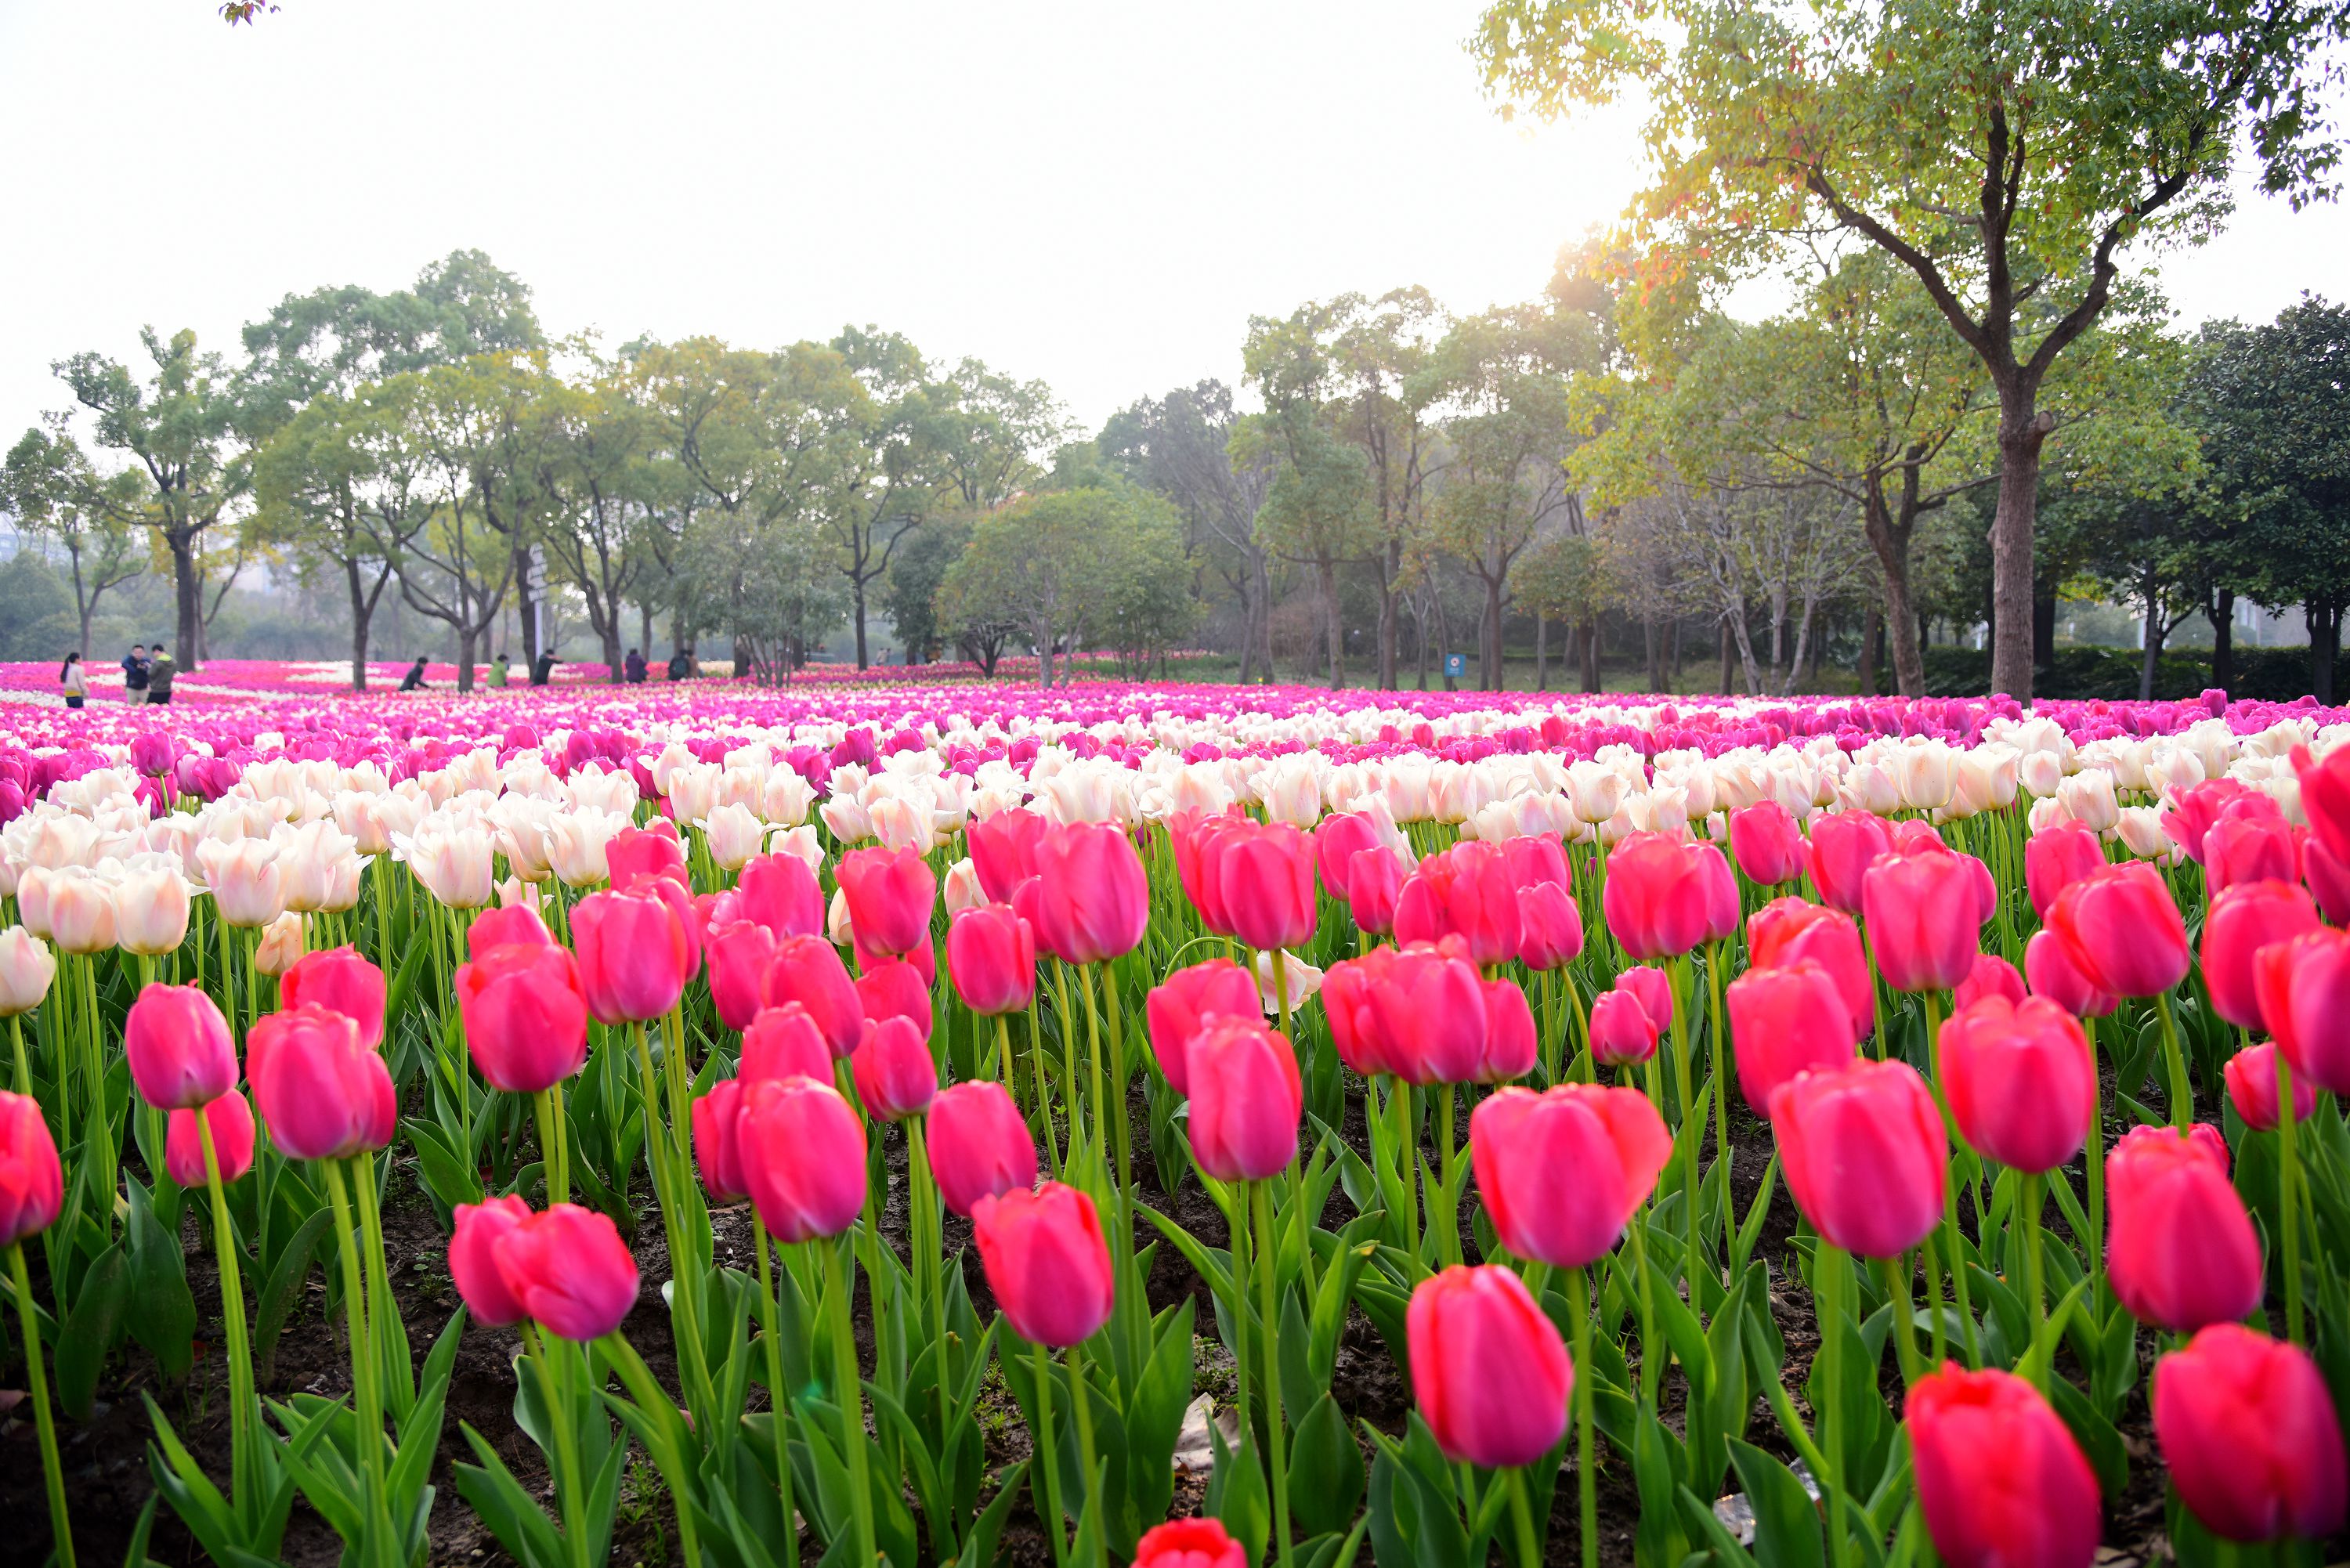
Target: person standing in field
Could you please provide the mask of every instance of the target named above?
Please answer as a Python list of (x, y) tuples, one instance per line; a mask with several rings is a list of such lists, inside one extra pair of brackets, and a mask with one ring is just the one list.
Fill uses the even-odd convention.
[(149, 663), (144, 645), (135, 645), (120, 662), (124, 676), (125, 700), (129, 705), (140, 705), (146, 701), (149, 680)]
[(79, 650), (72, 650), (66, 656), (59, 676), (61, 689), (67, 708), (78, 710), (83, 708), (88, 690), (87, 673), (82, 663), (82, 656)]
[(153, 647), (146, 674), (148, 703), (155, 705), (170, 704), (176, 667), (169, 649), (160, 642)]

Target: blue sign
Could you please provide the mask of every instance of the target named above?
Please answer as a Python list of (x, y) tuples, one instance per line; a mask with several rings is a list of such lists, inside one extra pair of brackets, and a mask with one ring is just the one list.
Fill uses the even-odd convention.
[(1444, 673), (1448, 678), (1464, 676), (1467, 671), (1467, 658), (1464, 654), (1455, 653), (1448, 653), (1444, 658)]

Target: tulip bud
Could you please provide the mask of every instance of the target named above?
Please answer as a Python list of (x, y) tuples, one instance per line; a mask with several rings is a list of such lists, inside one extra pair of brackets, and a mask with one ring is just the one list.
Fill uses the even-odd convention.
[(2204, 836), (2203, 845), (2207, 888), (2212, 893), (2253, 881), (2271, 880), (2297, 885), (2302, 876), (2301, 851), (2294, 830), (2276, 814), (2274, 805), (2257, 796), (2265, 809), (2258, 814), (2238, 815), (2233, 807), (2226, 808)]
[(1412, 1085), (1478, 1082), (1487, 1057), (1488, 1010), (1483, 981), (1469, 960), (1419, 945), (1399, 952), (1364, 998), (1381, 1044), (1377, 1051), (1388, 1069)]
[(1780, 1085), (1771, 1096), (1770, 1116), (1790, 1191), (1800, 1211), (1828, 1243), (1867, 1259), (1897, 1257), (1929, 1235), (1940, 1220), (1949, 1149), (1939, 1111), (1922, 1077), (1902, 1062), (1859, 1060), (1835, 1070), (1807, 1072)]
[(1514, 1272), (1500, 1266), (1452, 1266), (1419, 1283), (1406, 1313), (1409, 1362), (1415, 1401), (1440, 1449), (1451, 1460), (1495, 1469), (1531, 1464), (1555, 1445), (1565, 1431), (1575, 1374), (1557, 1330)]
[(2036, 914), (2044, 921), (2058, 895), (2068, 886), (2103, 869), (2107, 863), (2098, 836), (2081, 824), (2068, 820), (2034, 834), (2026, 841), (2024, 860), (2027, 892)]
[(742, 867), (736, 888), (738, 917), (762, 925), (780, 942), (791, 937), (820, 934), (824, 924), (824, 903), (815, 869), (789, 854), (775, 853), (754, 857)]
[(1578, 907), (1565, 887), (1557, 882), (1544, 882), (1519, 888), (1520, 942), (1516, 956), (1533, 971), (1543, 972), (1563, 968), (1579, 955), (1584, 946), (1584, 933)]
[(1826, 906), (1851, 916), (1862, 913), (1865, 873), (1877, 858), (1892, 852), (1892, 833), (1884, 818), (1865, 811), (1842, 811), (1813, 817), (1805, 860), (1813, 880)]
[(2183, 920), (2160, 874), (2146, 864), (2108, 867), (2066, 887), (2051, 907), (2047, 919), (2073, 965), (2095, 988), (2122, 997), (2153, 996), (2168, 991), (2184, 978), (2191, 963)]
[(1282, 1173), (1295, 1158), (1303, 1112), (1302, 1082), (1290, 1042), (1254, 1018), (1221, 1015), (1207, 1020), (1183, 1050), (1191, 1104), (1189, 1137), (1194, 1157), (1206, 1175), (1226, 1182), (1265, 1179)]
[(1136, 1549), (1131, 1568), (1249, 1568), (1245, 1548), (1231, 1536), (1221, 1521), (1205, 1517), (1178, 1519), (1160, 1524), (1143, 1533)]
[(1637, 997), (1658, 1033), (1662, 1034), (1670, 1029), (1674, 1016), (1672, 986), (1669, 975), (1659, 966), (1638, 965), (1618, 971), (1613, 988)]
[(171, 1180), (184, 1188), (204, 1188), (207, 1175), (198, 1116), (209, 1124), (220, 1180), (225, 1186), (241, 1179), (252, 1167), (255, 1140), (255, 1124), (251, 1107), (244, 1095), (231, 1090), (199, 1108), (181, 1107), (172, 1109), (167, 1123), (165, 1167)]
[(1594, 1059), (1598, 1065), (1615, 1067), (1646, 1061), (1655, 1054), (1659, 1033), (1635, 992), (1617, 988), (1599, 994), (1591, 1004), (1588, 1025)]
[(57, 1218), (63, 1199), (62, 1168), (53, 1139), (34, 1097), (0, 1091), (0, 1246), (11, 1246), (47, 1229)]
[(691, 1105), (691, 1122), (693, 1147), (705, 1187), (714, 1199), (723, 1204), (736, 1203), (748, 1195), (741, 1168), (737, 1124), (741, 1094), (749, 1080), (740, 1077), (717, 1081)]
[(738, 1031), (745, 1027), (762, 1005), (761, 990), (776, 946), (776, 938), (764, 926), (748, 919), (737, 919), (711, 929), (705, 940), (712, 1000), (723, 1027)]
[(2085, 1037), (2074, 1018), (2054, 1003), (2038, 997), (2017, 1002), (1995, 993), (1965, 1005), (1940, 1026), (1942, 1082), (1951, 1113), (1962, 1135), (1974, 1148), (2018, 1170), (2043, 1174), (2065, 1163), (2082, 1147), (2097, 1094), (2095, 1072)]
[(639, 1272), (609, 1216), (569, 1203), (556, 1203), (514, 1226), (494, 1242), (490, 1253), (511, 1298), (546, 1332), (574, 1342), (589, 1342), (617, 1330), (636, 1304)]
[(826, 1084), (834, 1080), (833, 1057), (826, 1037), (806, 1008), (795, 1002), (762, 1009), (743, 1032), (737, 1075), (746, 1081), (806, 1076)]
[(1731, 844), (1741, 870), (1752, 880), (1767, 888), (1794, 880), (1804, 870), (1804, 838), (1794, 815), (1776, 800), (1766, 800), (1730, 814)]
[(1343, 896), (1347, 888), (1352, 859), (1357, 854), (1383, 846), (1377, 828), (1367, 815), (1346, 812), (1334, 812), (1325, 816), (1309, 836), (1320, 883), (1336, 896)]
[(1014, 1331), (1030, 1343), (1060, 1349), (1084, 1342), (1107, 1323), (1113, 1306), (1114, 1282), (1107, 1249), (1092, 1199), (1080, 1189), (1049, 1180), (1034, 1192), (1019, 1189), (979, 1199), (971, 1208), (972, 1231), (988, 1284)]
[(1998, 1369), (1969, 1372), (1952, 1362), (1911, 1386), (1906, 1409), (1919, 1507), (1936, 1551), (1949, 1568), (2089, 1568), (2102, 1537), (2102, 1507), (2096, 1479), (2068, 1428), (2026, 1379)]
[(2055, 932), (2043, 929), (2030, 939), (2025, 949), (2025, 974), (2032, 992), (2081, 1018), (2103, 1016), (2116, 1010), (2117, 999), (2101, 991), (2075, 968)]
[(950, 980), (965, 1006), (979, 1016), (1000, 1016), (1024, 1011), (1034, 1002), (1036, 980), (1035, 942), (1032, 929), (1008, 904), (986, 904), (955, 914), (948, 927), (947, 953)]
[(926, 1110), (937, 1092), (937, 1073), (921, 1029), (904, 1017), (889, 1017), (868, 1024), (861, 1043), (851, 1057), (852, 1075), (866, 1114), (880, 1121), (894, 1122)]
[(495, 1245), (532, 1218), (526, 1202), (516, 1194), (487, 1198), (483, 1203), (455, 1205), (454, 1230), (446, 1253), (451, 1277), (476, 1325), (500, 1328), (521, 1321), (528, 1314), (497, 1266)]
[(673, 825), (664, 820), (651, 828), (623, 828), (611, 838), (605, 849), (612, 891), (624, 891), (648, 879), (669, 879), (682, 888), (691, 884), (681, 844)]
[(1422, 861), (1404, 882), (1398, 896), (1392, 924), (1399, 940), (1406, 944), (1432, 943), (1450, 935), (1464, 940), (1470, 962), (1482, 969), (1515, 957), (1523, 937), (1517, 891), (1504, 853), (1493, 845), (1469, 839)]
[(1856, 1040), (1873, 1032), (1876, 996), (1875, 982), (1857, 928), (1851, 916), (1824, 905), (1789, 897), (1773, 900), (1756, 911), (1748, 923), (1750, 963), (1755, 969), (1773, 968), (1798, 960), (1810, 960), (1827, 971), (1851, 1015)]
[(198, 987), (151, 983), (144, 988), (125, 1016), (124, 1043), (132, 1079), (148, 1104), (166, 1110), (206, 1105), (230, 1091), (237, 1083), (238, 1064), (229, 1026), (216, 1003)]
[(468, 958), (474, 958), (493, 947), (515, 944), (555, 946), (555, 940), (537, 911), (533, 903), (504, 904), (477, 915), (466, 934)]
[(854, 851), (843, 857), (837, 869), (839, 890), (846, 900), (858, 945), (866, 951), (895, 957), (907, 955), (929, 939), (931, 912), (936, 899), (936, 879), (921, 856), (914, 851), (869, 848)]
[(49, 877), (46, 914), (53, 940), (63, 952), (90, 956), (117, 946), (117, 910), (114, 887), (89, 869), (76, 866), (57, 870)]
[(255, 951), (254, 964), (257, 973), (281, 979), (307, 951), (304, 915), (289, 910), (280, 915), (263, 929)]
[(919, 971), (911, 963), (897, 960), (886, 960), (872, 963), (855, 983), (868, 1023), (896, 1018), (915, 1028), (920, 1040), (927, 1043), (932, 1028), (932, 1000)]
[(1351, 917), (1361, 931), (1373, 936), (1392, 933), (1398, 904), (1407, 870), (1396, 856), (1383, 847), (1357, 852), (1349, 861), (1344, 886)]
[(856, 1220), (867, 1196), (866, 1135), (857, 1114), (832, 1086), (809, 1077), (752, 1080), (743, 1092), (736, 1129), (742, 1175), (759, 1218), (777, 1241), (791, 1244), (838, 1234)]
[(359, 1027), (360, 1043), (371, 1050), (380, 1046), (383, 1039), (387, 998), (386, 980), (380, 969), (348, 946), (307, 953), (280, 977), (280, 1003), (288, 1008), (315, 1003), (350, 1017)]
[(2107, 1155), (2108, 1275), (2116, 1297), (2133, 1316), (2152, 1326), (2178, 1334), (2246, 1315), (2261, 1300), (2264, 1282), (2260, 1246), (2243, 1203), (2228, 1179), (2224, 1145), (2207, 1123), (2184, 1137), (2173, 1129), (2140, 1126), (2124, 1137)]
[(1623, 841), (1609, 858), (1602, 903), (1610, 930), (1630, 956), (1646, 961), (1677, 956), (1714, 937), (1723, 884), (1728, 885), (1729, 925), (1734, 929), (1736, 919), (1736, 888), (1719, 849), (1712, 846), (1684, 843), (1653, 834), (1636, 834)]
[[(2282, 1093), (2277, 1072), (2278, 1053), (2274, 1042), (2264, 1042), (2238, 1050), (2225, 1064), (2224, 1077), (2230, 1099), (2242, 1121), (2254, 1131), (2272, 1131), (2282, 1118)], [(2315, 1094), (2306, 1080), (2296, 1075), (2293, 1087), (2295, 1121), (2307, 1119), (2315, 1111)]]
[(1731, 1029), (1737, 1081), (1742, 1097), (1756, 1115), (1769, 1116), (1774, 1091), (1808, 1070), (1838, 1068), (1852, 1060), (1857, 1039), (1850, 1010), (1826, 969), (1806, 958), (1749, 971), (1728, 985), (1725, 995)]
[(1880, 974), (1892, 990), (1913, 992), (1953, 989), (1970, 975), (1978, 951), (1980, 923), (1970, 857), (1929, 849), (1883, 856), (1864, 876), (1864, 909), (1869, 942)]
[(981, 1199), (1033, 1188), (1038, 1169), (1034, 1142), (1010, 1095), (997, 1083), (980, 1079), (941, 1090), (928, 1110), (926, 1131), (931, 1170), (948, 1210), (968, 1218)]
[(2330, 928), (2318, 928), (2256, 950), (2254, 961), (2255, 991), (2262, 1018), (2298, 1077), (2306, 1077), (2313, 1086), (2339, 1094), (2350, 1090), (2350, 935)]
[(1038, 944), (1069, 963), (1097, 963), (1131, 950), (1140, 940), (1149, 917), (1148, 877), (1131, 843), (1121, 829), (1107, 823), (1073, 823), (1050, 826), (1036, 846), (1035, 914), (1031, 918)]
[(265, 1015), (250, 1032), (247, 1066), (258, 1107), (276, 1147), (292, 1158), (305, 1159), (339, 1158), (388, 1145), (396, 1127), (397, 1102), (387, 1067), (380, 1054), (360, 1044), (356, 1023), (315, 1003)]
[(648, 875), (634, 878), (629, 889), (590, 894), (572, 910), (571, 926), (582, 982), (591, 1012), (600, 1022), (609, 1024), (658, 1019), (677, 1005), (696, 962), (693, 941), (681, 913), (648, 884), (667, 879)]
[(177, 950), (186, 938), (191, 914), (190, 890), (176, 861), (167, 855), (133, 856), (114, 897), (117, 940), (123, 950), (144, 956), (158, 956)]
[(1513, 1254), (1563, 1268), (1586, 1268), (1613, 1249), (1671, 1154), (1671, 1137), (1652, 1104), (1638, 1090), (1568, 1083), (1540, 1094), (1505, 1087), (1478, 1105), (1471, 1117), (1471, 1152), (1478, 1188), (1502, 1242)]
[(2211, 1533), (2231, 1542), (2260, 1542), (2288, 1537), (2324, 1539), (2343, 1528), (2349, 1489), (2341, 1427), (2324, 1376), (2308, 1352), (2231, 1321), (2203, 1327), (2184, 1349), (2162, 1357), (2155, 1366), (2151, 1405), (2157, 1438), (2180, 1499)]
[(0, 1018), (16, 1016), (33, 1010), (44, 1002), (56, 972), (56, 961), (44, 943), (21, 926), (13, 926), (0, 931)]
[(2217, 893), (2210, 902), (2201, 937), (2200, 956), (2213, 1011), (2229, 1023), (2248, 1030), (2266, 1029), (2255, 978), (2255, 955), (2263, 948), (2286, 941), (2320, 925), (2316, 909), (2309, 895), (2298, 886), (2281, 881), (2262, 880), (2238, 883)]
[(457, 970), (454, 982), (473, 1060), (492, 1087), (509, 1093), (534, 1095), (575, 1075), (586, 1063), (588, 1002), (578, 967), (570, 951), (553, 946), (511, 944), (489, 949)]
[(2015, 1005), (2025, 1001), (2028, 993), (2022, 975), (2002, 957), (1979, 951), (1968, 977), (1954, 989), (1953, 1011), (1960, 1012), (1988, 997), (2002, 998)]
[(792, 1002), (801, 1005), (822, 1033), (835, 1059), (846, 1059), (860, 1040), (866, 1017), (863, 1000), (842, 962), (837, 949), (819, 936), (799, 936), (780, 941), (763, 984), (763, 999), (770, 1009)]
[(1278, 822), (1264, 824), (1235, 820), (1224, 824), (1221, 831), (1199, 837), (1200, 877), (1213, 881), (1212, 907), (1222, 910), (1223, 929), (1250, 949), (1268, 950), (1301, 944), (1313, 935), (1317, 913), (1312, 840), (1293, 826)]

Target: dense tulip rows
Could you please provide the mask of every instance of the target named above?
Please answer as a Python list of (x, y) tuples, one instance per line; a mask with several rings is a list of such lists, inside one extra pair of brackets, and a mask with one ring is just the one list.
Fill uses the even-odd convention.
[[(192, 1218), (217, 1261), (228, 1445), (207, 1463), (151, 1397), (156, 1496), (221, 1564), (275, 1560), (298, 1497), (370, 1568), (421, 1563), (441, 1446), (462, 1440), (455, 1485), (498, 1543), (529, 1568), (584, 1568), (610, 1555), (628, 1452), (651, 1467), (679, 1560), (735, 1568), (987, 1563), (1034, 1519), (1055, 1565), (1382, 1565), (1600, 1561), (1602, 1474), (1638, 1506), (1608, 1515), (1640, 1564), (2087, 1568), (2137, 1467), (2158, 1466), (2180, 1561), (2309, 1554), (2345, 1524), (2341, 1395), (2350, 1379), (2350, 723), (2307, 705), (1694, 702), (1430, 694), (1382, 709), (1305, 691), (882, 689), (775, 694), (723, 686), (440, 701), (262, 702), (193, 715), (24, 710), (0, 727), (0, 1220), (59, 1562), (74, 1561), (57, 1421), (87, 1419), (108, 1355), (135, 1339), (166, 1388), (189, 1376), (198, 1314), (179, 1237)], [(463, 1334), (517, 1339), (515, 1412), (551, 1485), (515, 1474), (502, 1444), (442, 1415)], [(432, 1205), (463, 1309), (442, 1324), (404, 1323), (390, 1285), (383, 1219), (395, 1185)], [(270, 1355), (316, 1264), (349, 1356), (348, 1394), (268, 1393)], [(1378, 1345), (1412, 1395), (1404, 1418), (1349, 1420), (1340, 1350)], [(1171, 1521), (1175, 1452), (1201, 1386), (1218, 1392), (1203, 1518)], [(722, 1261), (712, 1210), (741, 1214), (753, 1266)], [(983, 1417), (1010, 1408), (1027, 1436), (1007, 1452)]]

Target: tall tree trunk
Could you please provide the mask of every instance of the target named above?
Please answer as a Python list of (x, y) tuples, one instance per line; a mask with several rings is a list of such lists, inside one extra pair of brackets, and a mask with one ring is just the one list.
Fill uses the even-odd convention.
[(1503, 637), (1502, 584), (1500, 577), (1492, 576), (1485, 579), (1486, 666), (1484, 684), (1485, 690), (1499, 691), (1503, 686)]
[(1378, 661), (1378, 685), (1380, 690), (1391, 691), (1397, 688), (1398, 597), (1394, 585), (1401, 566), (1401, 551), (1399, 542), (1390, 540), (1387, 547), (1387, 555), (1380, 578)]
[(2057, 595), (2052, 587), (2046, 593), (2035, 592), (2033, 607), (2033, 636), (2035, 679), (2053, 676)]
[(1866, 608), (1857, 670), (1857, 692), (1864, 697), (1875, 695), (1877, 684), (1879, 649), (1883, 637), (1884, 615), (1881, 606), (1872, 603)]
[(372, 607), (363, 590), (359, 567), (355, 558), (345, 563), (348, 587), (352, 615), (352, 691), (363, 691), (367, 689), (366, 670)]
[(181, 674), (194, 673), (202, 665), (197, 654), (202, 625), (202, 588), (195, 558), (193, 534), (173, 531), (165, 535), (173, 564), (176, 622), (175, 646), (182, 660)]
[(1653, 694), (1667, 690), (1663, 666), (1663, 639), (1659, 627), (1653, 617), (1644, 617), (1642, 623), (1645, 659), (1649, 690)]
[(1535, 616), (1535, 690), (1538, 693), (1546, 691), (1547, 662), (1547, 622), (1543, 611), (1537, 608)]
[(2032, 608), (2038, 476), (2042, 447), (2054, 421), (2035, 410), (2037, 384), (2027, 384), (2013, 372), (2001, 379), (2002, 414), (1998, 434), (2001, 465), (1996, 511), (1990, 533), (1992, 558), (1991, 691), (2027, 702), (2033, 692)]
[(650, 662), (654, 655), (655, 640), (654, 609), (650, 600), (639, 601), (640, 648)]
[(1254, 565), (1260, 609), (1257, 618), (1257, 629), (1261, 641), (1259, 655), (1259, 677), (1267, 684), (1273, 683), (1274, 677), (1271, 620), (1274, 609), (1274, 600), (1270, 584), (1270, 562), (1266, 553), (1260, 549), (1255, 553)]
[(852, 578), (853, 614), (857, 668), (861, 671), (869, 669), (865, 586), (863, 579)]
[(1731, 691), (1733, 649), (1731, 633), (1728, 618), (1725, 614), (1719, 622), (1719, 680), (1717, 691), (1721, 695), (1729, 695)]
[(1596, 612), (1586, 618), (1583, 630), (1583, 690), (1589, 694), (1602, 691), (1601, 664), (1602, 619)]
[(458, 628), (457, 672), (456, 686), (459, 694), (468, 693), (473, 689), (473, 674), (477, 648), (477, 631), (469, 620)]
[(514, 548), (512, 576), (515, 589), (515, 607), (524, 650), (525, 667), (534, 667), (541, 651), (541, 629), (537, 614), (538, 587), (533, 580), (531, 555), (527, 548), (518, 545)]
[(1683, 651), (1683, 640), (1684, 622), (1677, 617), (1670, 625), (1669, 632), (1669, 686), (1676, 691), (1684, 670)]
[(2223, 691), (2230, 690), (2234, 682), (2232, 647), (2232, 625), (2235, 593), (2231, 587), (2216, 590), (2214, 605), (2206, 612), (2214, 634), (2212, 662), (2212, 685)]
[(1329, 688), (1334, 691), (1342, 689), (1345, 683), (1344, 652), (1338, 587), (1335, 563), (1318, 563), (1326, 617), (1326, 635), (1329, 671)]
[[(1908, 556), (1916, 512), (1918, 472), (1915, 466), (1905, 469), (1898, 516), (1880, 481), (1869, 486), (1863, 508), (1865, 534), (1879, 564), (1884, 591), (1884, 619), (1894, 627), (1908, 627), (1916, 616), (1910, 588)], [(1891, 654), (1898, 694), (1912, 699), (1925, 695), (1922, 648), (1905, 636), (1895, 639)]]

